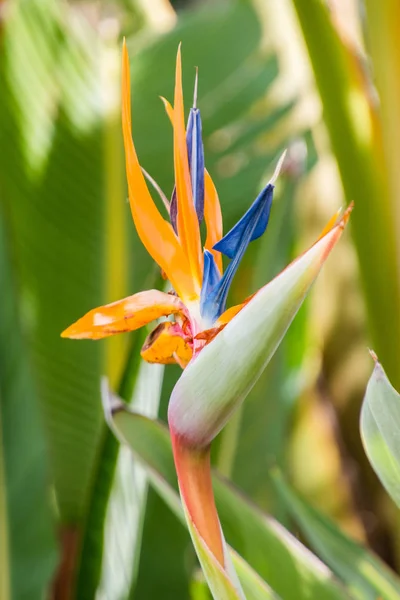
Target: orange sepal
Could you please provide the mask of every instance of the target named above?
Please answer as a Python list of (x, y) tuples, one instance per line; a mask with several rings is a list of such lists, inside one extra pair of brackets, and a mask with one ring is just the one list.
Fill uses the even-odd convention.
[(162, 101), (164, 105), (165, 110), (168, 117), (172, 126), (173, 126), (174, 121), (174, 117), (173, 108), (169, 101), (165, 98), (163, 96), (159, 96)]
[(220, 252), (213, 250), (213, 246), (223, 237), (223, 226), (221, 209), (217, 191), (210, 175), (206, 169), (205, 172), (204, 218), (207, 229), (207, 235), (205, 244), (205, 248), (214, 254), (215, 261), (221, 273), (222, 273), (222, 256)]
[(121, 300), (94, 309), (90, 311), (64, 331), (61, 336), (65, 338), (82, 339), (101, 339), (116, 334), (135, 330), (158, 318), (172, 314), (181, 314), (185, 317), (186, 309), (178, 297), (156, 290), (147, 290)]
[(133, 218), (139, 237), (149, 253), (167, 275), (178, 295), (183, 298), (192, 298), (197, 295), (192, 278), (189, 263), (170, 224), (162, 217), (157, 208), (146, 185), (145, 179), (141, 170), (131, 135), (131, 108), (129, 59), (125, 40), (123, 44), (122, 73), (122, 123), (130, 204)]
[(141, 350), (141, 357), (149, 363), (172, 364), (178, 363), (183, 369), (188, 364), (192, 357), (193, 351), (190, 341), (184, 334), (180, 326), (176, 323), (166, 321), (158, 325), (148, 336)]
[(221, 315), (216, 322), (216, 327), (224, 326), (231, 321), (254, 296), (254, 293), (245, 299), (243, 303), (233, 306), (224, 311)]
[(177, 56), (173, 116), (174, 144), (174, 164), (178, 214), (177, 215), (177, 225), (179, 240), (190, 265), (192, 275), (200, 290), (202, 281), (203, 261), (199, 224), (193, 200), (188, 158), (184, 117), (184, 110), (182, 84), (181, 54), (179, 45)]
[(329, 220), (323, 229), (315, 243), (321, 239), (335, 227), (339, 223), (344, 227), (346, 224), (354, 207), (354, 202), (351, 202), (346, 210), (345, 209), (344, 213), (341, 207)]
[(211, 342), (226, 325), (226, 323), (222, 323), (222, 324), (216, 326), (209, 329), (204, 330), (198, 333), (195, 337), (196, 340), (204, 340), (205, 344), (206, 345)]
[(340, 218), (342, 213), (342, 209), (340, 208), (329, 220), (320, 234), (317, 240), (318, 241), (319, 240), (327, 234), (335, 225)]
[[(205, 248), (211, 252), (214, 256), (215, 260), (220, 272), (222, 273), (222, 257), (221, 253), (212, 249), (215, 243), (219, 241), (223, 235), (223, 225), (221, 208), (216, 188), (208, 171), (205, 168), (204, 176), (205, 192), (204, 201), (204, 218), (207, 230), (207, 235), (205, 244)], [(160, 97), (164, 105), (168, 118), (173, 126), (174, 118), (173, 108), (167, 99)]]

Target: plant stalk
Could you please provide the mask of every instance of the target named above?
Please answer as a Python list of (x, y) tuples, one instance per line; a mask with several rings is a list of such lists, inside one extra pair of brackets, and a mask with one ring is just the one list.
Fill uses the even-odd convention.
[(191, 518), (198, 532), (210, 550), (224, 569), (225, 564), (222, 535), (213, 492), (211, 475), (210, 446), (203, 449), (189, 447), (182, 439), (171, 431), (171, 435), (174, 458), (181, 495)]

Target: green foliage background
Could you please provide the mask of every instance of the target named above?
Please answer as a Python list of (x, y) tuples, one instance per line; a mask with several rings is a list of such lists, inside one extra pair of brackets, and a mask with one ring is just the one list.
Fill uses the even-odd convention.
[[(353, 1), (353, 39), (343, 34), (344, 1), (329, 14), (322, 0), (286, 0), (282, 3), (229, 0), (174, 3), (177, 15), (166, 0), (105, 0), (99, 3), (52, 0), (9, 0), (0, 6), (0, 599), (197, 599), (208, 598), (181, 516), (167, 433), (163, 427), (141, 416), (120, 425), (136, 457), (124, 456), (103, 417), (101, 379), (108, 375), (113, 390), (138, 411), (165, 422), (169, 395), (180, 373), (178, 368), (147, 372), (140, 366), (139, 351), (146, 331), (96, 343), (61, 340), (59, 332), (90, 308), (163, 282), (135, 234), (127, 201), (119, 106), (121, 36), (126, 36), (131, 58), (133, 133), (141, 162), (169, 195), (173, 185), (171, 129), (158, 96), (172, 97), (175, 50), (182, 41), (185, 98), (191, 98), (195, 65), (200, 71), (198, 103), (202, 112), (206, 162), (219, 190), (226, 232), (245, 211), (269, 176), (282, 148), (288, 147), (288, 167), (280, 179), (268, 232), (250, 248), (230, 297), (236, 303), (273, 277), (311, 241), (342, 202), (356, 201), (352, 237), (348, 233), (274, 358), (238, 414), (217, 439), (213, 449), (217, 500), (228, 542), (243, 557), (235, 559), (252, 598), (400, 598), (400, 583), (393, 571), (398, 567), (398, 517), (364, 457), (358, 429), (359, 408), (370, 369), (366, 346), (375, 346), (394, 385), (399, 385), (399, 325), (398, 212), (396, 202), (395, 128), (386, 64), (391, 63), (395, 80), (396, 23), (400, 24), (400, 12), (387, 0), (382, 3), (382, 22), (394, 24), (385, 34), (385, 25), (367, 17), (375, 7), (367, 1), (366, 29), (360, 34), (361, 15)], [(368, 57), (376, 63), (376, 83), (365, 65)], [(255, 571), (264, 580), (256, 597)], [(378, 110), (375, 93), (381, 94), (382, 110)], [(367, 544), (380, 558), (357, 543)], [(143, 391), (160, 382), (149, 395)]]

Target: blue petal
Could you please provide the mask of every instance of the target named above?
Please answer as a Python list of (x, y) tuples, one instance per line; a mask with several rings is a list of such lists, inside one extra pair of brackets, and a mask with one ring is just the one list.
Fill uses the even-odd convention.
[[(202, 138), (202, 126), (200, 112), (198, 108), (191, 108), (190, 111), (187, 125), (186, 140), (188, 155), (189, 168), (191, 176), (191, 180), (193, 199), (199, 223), (203, 222), (204, 214), (204, 152)], [(177, 231), (177, 206), (176, 187), (174, 187), (170, 204), (170, 220), (176, 233)]]
[(240, 262), (250, 242), (261, 236), (264, 232), (267, 226), (271, 210), (274, 187), (270, 182), (256, 199), (250, 208), (233, 229), (216, 244), (213, 248), (222, 252), (232, 259), (223, 276), (208, 294), (203, 303), (202, 311), (202, 315), (209, 320), (213, 322), (224, 312), (229, 289)]
[(174, 186), (171, 198), (170, 205), (170, 220), (173, 228), (176, 234), (178, 233), (177, 228), (177, 203), (176, 186)]
[(200, 308), (201, 314), (203, 314), (203, 310), (206, 306), (207, 302), (207, 299), (210, 295), (212, 291), (218, 284), (221, 279), (221, 276), (215, 261), (213, 254), (207, 250), (204, 250), (204, 262), (203, 279), (201, 291), (200, 302)]
[(273, 192), (274, 187), (270, 182), (259, 195), (245, 214), (235, 226), (218, 242), (212, 247), (232, 259), (233, 259), (241, 246), (243, 238), (247, 239), (247, 245), (252, 241), (260, 237), (265, 231), (268, 224), (272, 204)]
[(199, 109), (191, 107), (188, 121), (186, 139), (187, 143), (189, 167), (190, 168), (193, 198), (199, 223), (203, 222), (204, 214), (204, 152), (202, 138), (202, 123)]

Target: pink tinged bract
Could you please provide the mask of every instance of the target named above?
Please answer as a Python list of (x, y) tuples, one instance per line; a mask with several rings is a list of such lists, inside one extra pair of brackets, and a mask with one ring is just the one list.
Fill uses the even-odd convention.
[(172, 393), (168, 415), (171, 432), (186, 445), (193, 448), (206, 448), (221, 430), (252, 388), (273, 355), (330, 252), (340, 237), (350, 214), (347, 210), (342, 219), (307, 251), (293, 262), (273, 280), (255, 294), (248, 303), (232, 320), (189, 364), (178, 381)]

